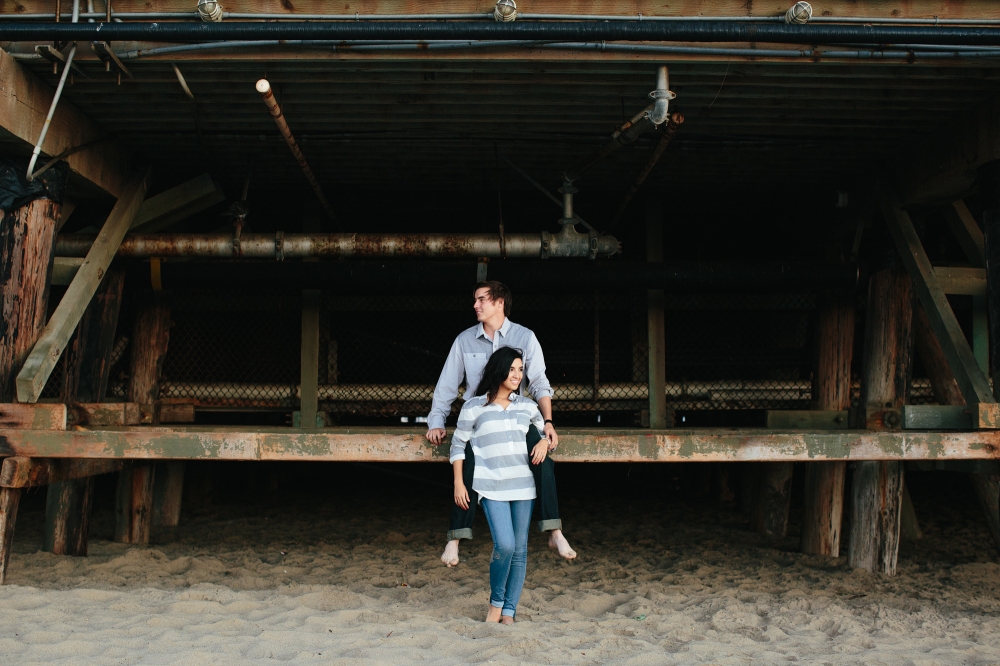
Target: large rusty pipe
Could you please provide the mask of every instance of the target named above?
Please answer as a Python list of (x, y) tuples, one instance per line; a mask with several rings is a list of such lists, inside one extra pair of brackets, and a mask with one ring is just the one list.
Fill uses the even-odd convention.
[[(271, 259), (318, 257), (341, 258), (404, 257), (491, 258), (606, 257), (619, 253), (620, 243), (612, 236), (597, 236), (578, 233), (568, 225), (558, 234), (509, 234), (505, 236), (505, 254), (501, 249), (501, 237), (490, 234), (348, 234), (241, 234), (239, 257), (235, 255), (232, 235), (176, 234), (131, 234), (125, 237), (118, 250), (118, 256), (135, 258), (172, 257)], [(93, 243), (95, 235), (61, 235), (57, 240), (56, 255), (66, 257), (84, 257)]]
[(300, 149), (285, 120), (280, 107), (274, 98), (269, 82), (265, 79), (260, 79), (255, 86), (257, 90), (261, 95), (263, 100), (279, 131), (289, 147), (298, 164), (314, 191), (320, 202), (331, 219), (335, 219), (335, 214), (331, 205), (327, 199)]

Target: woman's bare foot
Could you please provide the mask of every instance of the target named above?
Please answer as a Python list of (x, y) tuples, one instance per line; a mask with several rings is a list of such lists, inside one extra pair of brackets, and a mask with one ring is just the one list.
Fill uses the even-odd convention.
[(485, 622), (489, 623), (497, 623), (501, 621), (502, 608), (498, 608), (490, 605)]
[(577, 555), (559, 529), (550, 531), (549, 547), (557, 550), (560, 556), (568, 560), (576, 559)]
[(449, 568), (455, 566), (459, 563), (459, 556), (458, 552), (459, 544), (459, 540), (455, 539), (455, 540), (448, 541), (445, 549), (441, 557), (441, 561)]
[(513, 616), (502, 616), (501, 620), (501, 624), (508, 625), (513, 624), (515, 620)]

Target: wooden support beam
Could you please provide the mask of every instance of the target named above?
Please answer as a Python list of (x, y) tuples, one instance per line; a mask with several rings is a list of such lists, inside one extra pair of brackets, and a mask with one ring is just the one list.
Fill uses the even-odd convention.
[[(853, 298), (829, 295), (822, 300), (817, 323), (817, 361), (814, 386), (815, 405), (818, 409), (830, 411), (817, 413), (836, 414), (830, 427), (847, 428), (847, 411), (851, 404), (851, 390), (856, 311)], [(839, 557), (842, 526), (846, 462), (815, 462), (806, 466), (805, 489), (800, 549), (805, 553)]]
[(89, 522), (93, 498), (94, 476), (84, 478), (53, 483), (47, 486), (45, 528), (43, 536), (43, 551), (59, 555), (86, 556), (88, 551)]
[(48, 429), (65, 430), (68, 423), (68, 407), (64, 404), (57, 404), (27, 405), (16, 403), (5, 403), (0, 405), (0, 427), (20, 429)]
[(120, 472), (116, 498), (116, 522), (114, 538), (117, 542), (130, 544), (145, 545), (149, 543), (152, 521), (153, 490), (155, 466), (149, 463), (133, 462)]
[(923, 536), (909, 491), (908, 485), (904, 483), (902, 495), (901, 514), (901, 537), (910, 540), (920, 540)]
[(141, 233), (154, 233), (165, 229), (225, 199), (225, 195), (214, 182), (207, 173), (147, 199), (143, 203), (131, 226), (132, 230)]
[(124, 189), (83, 263), (32, 350), (17, 376), (18, 401), (36, 403), (47, 380), (109, 267), (116, 251), (136, 214), (145, 194), (148, 170), (143, 170)]
[(171, 527), (176, 527), (179, 523), (183, 493), (184, 477), (184, 461), (171, 461), (156, 464), (153, 504), (153, 524)]
[[(47, 312), (49, 291), (48, 285), (53, 259), (56, 220), (59, 216), (59, 205), (47, 199), (39, 199), (4, 215), (0, 223), (0, 329), (0, 402), (10, 403), (15, 395), (15, 378), (42, 332)], [(0, 50), (0, 64), (4, 56)]]
[[(869, 410), (898, 409), (905, 403), (911, 368), (913, 292), (910, 279), (902, 268), (891, 265), (872, 274), (869, 284), (862, 379), (862, 407)], [(857, 462), (853, 467), (852, 495), (848, 562), (851, 567), (894, 576), (898, 555), (900, 521), (904, 470), (901, 462)]]
[(5, 583), (10, 559), (13, 537), (21, 491), (15, 488), (0, 488), (0, 585)]
[(4, 459), (0, 472), (0, 487), (11, 488), (24, 488), (41, 486), (63, 481), (73, 480), (116, 471), (122, 468), (123, 461), (114, 459), (69, 459), (29, 458), (21, 456), (12, 456)]
[(790, 499), (793, 476), (794, 464), (790, 462), (771, 462), (758, 465), (755, 495), (750, 514), (750, 521), (752, 529), (770, 536), (783, 537), (787, 534), (788, 522), (790, 510)]
[(963, 200), (958, 199), (945, 209), (945, 216), (949, 226), (972, 265), (978, 268), (986, 268), (985, 236)]
[[(136, 314), (132, 337), (132, 351), (129, 382), (127, 393), (129, 400), (149, 404), (156, 404), (159, 399), (159, 384), (163, 361), (168, 350), (170, 322), (170, 309), (169, 304), (162, 292), (147, 293)], [(131, 464), (120, 472), (116, 501), (116, 540), (126, 543), (148, 543), (153, 517), (154, 467), (148, 464)], [(159, 423), (158, 414), (154, 410), (153, 423)], [(169, 485), (174, 482), (167, 479), (160, 479)]]
[(87, 307), (65, 352), (62, 398), (64, 402), (99, 403), (104, 399), (111, 369), (111, 356), (114, 345), (123, 290), (125, 272), (123, 266), (112, 264), (100, 284), (93, 298)]
[[(648, 373), (649, 423), (651, 428), (665, 428), (673, 425), (673, 419), (668, 417), (665, 388), (666, 380), (666, 364), (664, 306), (664, 290), (647, 290)], [(663, 202), (654, 196), (646, 201), (646, 244), (647, 262), (657, 263), (663, 261), (663, 235), (664, 219)]]
[(766, 428), (773, 429), (826, 430), (846, 429), (849, 427), (848, 418), (848, 410), (767, 410), (766, 415)]
[[(93, 144), (65, 158), (72, 173), (86, 181), (94, 191), (117, 197), (122, 193), (129, 176), (126, 151), (117, 141), (109, 140), (107, 133), (64, 97), (60, 101), (42, 148), (45, 155), (57, 155), (68, 149), (88, 144)], [(21, 142), (22, 147), (29, 152), (39, 137), (54, 93), (51, 87), (29, 71), (6, 52), (0, 50), (0, 127)]]
[(916, 430), (968, 430), (973, 429), (973, 418), (969, 410), (963, 405), (959, 406), (939, 405), (906, 405), (901, 408), (902, 422), (903, 429)]
[[(380, 462), (447, 462), (449, 445), (431, 446), (420, 429), (359, 427), (326, 429), (310, 432), (295, 428), (178, 426), (173, 428), (130, 426), (121, 428), (56, 430), (0, 429), (0, 455), (51, 458), (93, 458), (167, 460), (209, 459), (214, 460), (355, 461)], [(1000, 460), (1000, 432), (918, 432), (841, 430), (821, 432), (771, 431), (757, 428), (711, 430), (589, 429), (567, 428), (560, 431), (560, 446), (552, 457), (558, 462), (773, 462), (956, 460)]]
[(985, 296), (986, 292), (986, 273), (984, 268), (952, 267), (934, 267), (934, 274), (944, 294), (962, 295)]
[(320, 303), (321, 293), (317, 290), (303, 290), (302, 295), (300, 374), (300, 423), (302, 428), (315, 428), (317, 424), (319, 376), (320, 318)]
[(908, 214), (893, 200), (885, 199), (882, 206), (888, 227), (922, 305), (965, 400), (975, 414), (975, 426), (980, 428), (997, 427), (995, 409), (996, 402), (987, 378), (979, 367), (971, 348), (937, 279)]

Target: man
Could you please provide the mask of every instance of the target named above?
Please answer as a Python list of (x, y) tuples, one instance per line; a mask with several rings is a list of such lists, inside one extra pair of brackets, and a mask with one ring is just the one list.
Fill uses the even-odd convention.
[[(490, 354), (502, 347), (515, 347), (523, 352), (525, 382), (521, 383), (535, 399), (544, 420), (544, 437), (549, 451), (556, 450), (558, 437), (552, 422), (552, 389), (545, 375), (544, 356), (533, 331), (508, 320), (513, 297), (505, 285), (496, 281), (485, 281), (477, 284), (474, 293), (474, 308), (479, 324), (464, 331), (455, 339), (435, 389), (426, 437), (431, 443), (440, 444), (446, 439), (445, 421), (458, 394), (459, 386), (465, 377), (467, 399), (474, 396)], [(562, 533), (555, 485), (554, 464), (549, 456), (539, 465), (532, 465), (541, 517), (538, 524), (540, 531), (550, 531), (549, 546), (556, 549), (562, 557), (571, 560), (577, 556)], [(463, 474), (470, 497), (468, 510), (453, 504), (447, 544), (441, 559), (449, 567), (457, 565), (460, 539), (472, 539), (472, 524), (478, 499), (471, 486), (475, 457), (468, 446)], [(544, 438), (532, 425), (527, 436), (528, 452)]]

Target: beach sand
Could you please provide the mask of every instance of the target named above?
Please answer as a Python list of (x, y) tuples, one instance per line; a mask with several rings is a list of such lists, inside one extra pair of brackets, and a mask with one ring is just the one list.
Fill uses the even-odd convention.
[[(273, 465), (189, 465), (188, 494), (180, 527), (156, 529), (151, 547), (132, 547), (111, 542), (113, 479), (102, 479), (95, 505), (89, 558), (68, 558), (40, 552), (45, 489), (23, 499), (7, 586), (0, 588), (0, 664), (410, 664), (509, 663), (532, 664), (777, 664), (782, 663), (914, 665), (1000, 663), (1000, 562), (964, 476), (950, 473), (917, 473), (907, 476), (925, 538), (902, 545), (898, 575), (892, 579), (850, 570), (844, 560), (797, 554), (797, 537), (771, 540), (748, 531), (745, 513), (713, 502), (695, 465), (561, 465), (559, 475), (566, 534), (581, 556), (573, 564), (560, 560), (540, 533), (531, 535), (527, 582), (515, 626), (484, 625), (490, 544), (486, 521), (477, 516), (476, 540), (463, 543), (461, 565), (448, 570), (439, 560), (447, 518), (449, 470), (445, 466)], [(206, 478), (215, 476), (209, 501)]]

